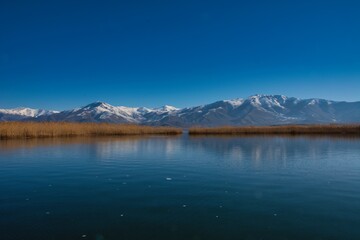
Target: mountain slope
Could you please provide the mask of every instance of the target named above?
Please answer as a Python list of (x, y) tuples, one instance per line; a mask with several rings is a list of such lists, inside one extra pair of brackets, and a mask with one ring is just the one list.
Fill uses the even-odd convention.
[(178, 111), (176, 115), (168, 116), (164, 118), (160, 121), (160, 125), (195, 126), (193, 125), (206, 126), (233, 125), (268, 125), (291, 124), (329, 123), (360, 122), (360, 102), (353, 103), (339, 102), (317, 99), (305, 99), (291, 98), (280, 95), (255, 95), (245, 99), (225, 100), (202, 106), (191, 108), (186, 108)]
[(24, 108), (17, 108), (13, 109), (0, 109), (0, 121), (18, 121), (26, 119), (34, 119), (38, 118), (42, 116), (46, 116), (58, 113), (58, 111), (53, 111), (40, 109)]
[(160, 108), (156, 108), (152, 109), (143, 107), (135, 108), (120, 106), (116, 107), (106, 103), (102, 102), (95, 102), (80, 108), (67, 111), (63, 111), (56, 114), (49, 115), (38, 118), (38, 120), (43, 121), (62, 121), (85, 122), (99, 122), (122, 123), (129, 123), (142, 124), (146, 123), (150, 119), (154, 121), (161, 118), (162, 115), (171, 113), (178, 110), (177, 108), (170, 106), (165, 106)]
[(200, 126), (243, 125), (268, 125), (291, 124), (346, 123), (360, 122), (360, 102), (339, 102), (320, 99), (302, 99), (280, 95), (254, 95), (244, 99), (238, 98), (238, 99), (218, 101), (210, 104), (180, 109), (170, 106), (166, 106), (159, 108), (133, 108), (120, 106), (118, 107), (101, 102), (92, 103), (81, 108), (59, 112), (31, 109), (20, 109), (0, 110), (0, 121), (26, 120), (39, 121), (60, 121), (93, 122), (130, 123), (160, 126), (177, 126), (181, 127)]

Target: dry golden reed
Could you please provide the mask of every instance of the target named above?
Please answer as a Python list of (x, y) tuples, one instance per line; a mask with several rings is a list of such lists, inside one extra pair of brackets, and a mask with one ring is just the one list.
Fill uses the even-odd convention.
[(181, 129), (172, 127), (155, 127), (124, 124), (102, 123), (81, 123), (59, 122), (2, 122), (0, 125), (0, 139), (27, 138), (43, 138), (64, 137), (87, 136), (104, 136), (127, 135), (148, 135), (152, 134), (163, 135), (174, 135), (183, 133)]
[(257, 126), (235, 127), (228, 126), (220, 127), (213, 127), (205, 128), (199, 127), (189, 128), (189, 135), (243, 135), (270, 134), (289, 135), (306, 134), (311, 135), (322, 134), (327, 135), (336, 134), (338, 135), (343, 134), (360, 135), (360, 124), (351, 124), (346, 125), (334, 124), (328, 125), (296, 125), (274, 126)]

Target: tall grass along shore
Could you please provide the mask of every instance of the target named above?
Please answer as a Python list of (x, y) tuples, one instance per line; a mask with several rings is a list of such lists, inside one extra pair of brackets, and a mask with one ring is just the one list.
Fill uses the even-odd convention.
[(237, 127), (226, 126), (222, 127), (211, 127), (207, 128), (199, 127), (189, 128), (189, 135), (265, 135), (269, 134), (288, 135), (298, 135), (302, 134), (309, 135), (360, 135), (360, 124), (343, 125), (333, 124), (328, 125), (297, 125), (275, 126), (259, 126)]
[(183, 133), (181, 129), (172, 127), (155, 127), (123, 124), (101, 123), (81, 123), (59, 122), (2, 122), (0, 125), (0, 139), (43, 138), (65, 137), (88, 136), (105, 136), (128, 135), (149, 135), (153, 134), (158, 135), (174, 135)]

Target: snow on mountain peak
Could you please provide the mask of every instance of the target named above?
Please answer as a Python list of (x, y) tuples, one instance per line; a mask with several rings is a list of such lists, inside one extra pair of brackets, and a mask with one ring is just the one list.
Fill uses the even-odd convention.
[(58, 111), (45, 110), (41, 109), (36, 109), (21, 107), (17, 108), (11, 109), (0, 109), (0, 113), (12, 115), (17, 115), (25, 117), (34, 117), (36, 118), (40, 116), (53, 114), (54, 113), (58, 113)]
[(160, 108), (133, 107), (117, 106), (113, 106), (109, 104), (102, 102), (94, 102), (81, 108), (76, 111), (78, 117), (86, 117), (88, 113), (93, 116), (101, 119), (105, 119), (111, 117), (119, 117), (129, 122), (138, 123), (144, 120), (145, 114), (153, 112), (157, 114), (161, 114), (173, 112), (179, 110), (179, 109), (172, 106), (166, 105)]
[(109, 108), (114, 107), (109, 104), (105, 103), (106, 102), (96, 101), (98, 102), (94, 102), (87, 105), (82, 108), (82, 109), (87, 110), (97, 108)]
[(169, 112), (170, 112), (179, 110), (180, 109), (173, 106), (167, 105), (165, 105), (159, 108), (155, 108), (154, 110), (156, 111)]
[(255, 106), (260, 106), (261, 104), (260, 99), (262, 96), (257, 94), (257, 95), (250, 96), (249, 98), (248, 98), (251, 104)]
[(235, 98), (237, 99), (225, 100), (223, 101), (226, 102), (230, 104), (234, 107), (237, 107), (243, 104), (244, 103), (244, 99), (240, 98)]
[(251, 105), (258, 107), (265, 107), (270, 108), (275, 107), (284, 108), (283, 103), (284, 105), (289, 98), (287, 96), (281, 95), (271, 95), (259, 94), (255, 94), (257, 95), (253, 95), (247, 98)]

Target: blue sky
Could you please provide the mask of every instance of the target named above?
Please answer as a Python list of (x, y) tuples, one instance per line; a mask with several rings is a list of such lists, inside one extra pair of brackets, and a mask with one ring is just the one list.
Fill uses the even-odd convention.
[(0, 2), (0, 108), (24, 106), (52, 109), (68, 109), (99, 100), (115, 105), (154, 107), (169, 104), (182, 107), (208, 103), (216, 100), (243, 97), (258, 93), (269, 94), (281, 94), (305, 98), (313, 97), (352, 101), (360, 100), (360, 1), (280, 1), (135, 1), (14, 1)]

